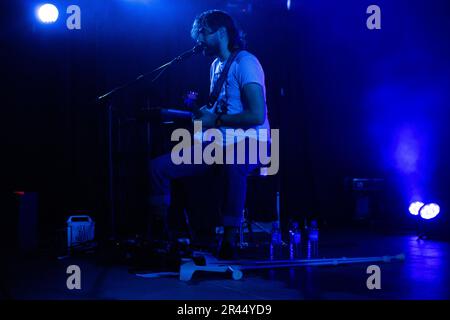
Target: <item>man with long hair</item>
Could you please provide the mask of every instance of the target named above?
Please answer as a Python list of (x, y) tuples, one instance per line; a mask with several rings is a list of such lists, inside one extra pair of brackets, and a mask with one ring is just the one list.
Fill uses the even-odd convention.
[[(264, 72), (258, 60), (255, 56), (244, 49), (243, 33), (239, 30), (230, 15), (220, 10), (209, 10), (197, 16), (192, 26), (191, 35), (194, 40), (203, 47), (203, 54), (215, 58), (211, 65), (210, 72), (210, 92), (214, 91), (222, 72), (228, 63), (228, 69), (222, 78), (222, 86), (217, 89), (219, 93), (213, 104), (200, 109), (196, 114), (195, 121), (201, 121), (203, 128), (216, 128), (223, 133), (224, 139), (222, 146), (227, 150), (243, 140), (269, 140), (268, 135), (259, 136), (260, 129), (270, 130), (267, 113)], [(239, 229), (245, 204), (247, 175), (259, 166), (249, 162), (247, 154), (245, 163), (220, 164), (220, 175), (224, 189), (224, 197), (221, 211), (224, 230), (223, 239), (219, 246), (218, 256), (225, 259), (236, 258), (237, 252), (236, 247), (239, 237)], [(167, 208), (170, 203), (169, 190), (170, 180), (181, 177), (202, 174), (214, 166), (203, 164), (174, 164), (169, 153), (153, 160), (151, 164), (151, 180), (152, 194), (151, 199), (153, 226), (153, 230), (165, 230), (155, 226), (155, 220), (165, 221), (167, 214)], [(246, 130), (250, 128), (255, 129), (249, 134), (228, 137), (231, 129), (241, 129)]]

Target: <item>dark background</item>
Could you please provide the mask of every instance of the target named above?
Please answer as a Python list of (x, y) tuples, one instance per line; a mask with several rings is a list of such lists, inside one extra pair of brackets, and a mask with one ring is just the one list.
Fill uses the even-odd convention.
[[(1, 32), (2, 42), (2, 164), (1, 178), (2, 192), (34, 191), (39, 193), (39, 220), (42, 238), (63, 226), (69, 214), (77, 210), (87, 210), (96, 219), (99, 232), (106, 235), (109, 231), (107, 139), (107, 106), (95, 102), (95, 97), (154, 68), (193, 46), (189, 33), (196, 14), (211, 8), (223, 9), (231, 13), (247, 33), (248, 49), (258, 57), (265, 70), (269, 113), (272, 128), (280, 129), (280, 170), (278, 175), (265, 181), (267, 196), (259, 197), (272, 206), (276, 187), (280, 190), (282, 220), (318, 217), (322, 224), (336, 225), (349, 223), (354, 215), (354, 195), (346, 187), (346, 178), (382, 178), (385, 183), (374, 214), (383, 226), (399, 230), (414, 221), (407, 212), (411, 200), (440, 203), (441, 213), (435, 224), (448, 232), (449, 146), (450, 130), (446, 127), (449, 116), (449, 14), (447, 1), (371, 1), (355, 0), (333, 1), (291, 1), (291, 9), (287, 10), (285, 1), (170, 1), (154, 0), (54, 1), (61, 13), (57, 23), (45, 26), (37, 21), (33, 10), (41, 2), (29, 0), (4, 3)], [(134, 120), (135, 112), (144, 106), (182, 107), (184, 92), (198, 90), (202, 99), (208, 95), (210, 58), (197, 56), (170, 69), (153, 85), (149, 79), (114, 98), (116, 199), (117, 222), (123, 232), (132, 232), (138, 226), (146, 200), (146, 164), (148, 153), (145, 124)], [(70, 3), (81, 6), (82, 30), (67, 30), (65, 9)], [(368, 30), (366, 9), (371, 3), (381, 6), (382, 30)], [(182, 194), (190, 194), (191, 203), (209, 197), (207, 182), (196, 180), (197, 188), (180, 189)], [(155, 131), (152, 138), (165, 142), (163, 131)]]

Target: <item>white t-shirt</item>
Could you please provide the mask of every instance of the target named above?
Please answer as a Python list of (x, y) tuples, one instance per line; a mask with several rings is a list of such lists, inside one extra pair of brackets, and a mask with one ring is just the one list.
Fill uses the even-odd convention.
[[(264, 124), (252, 127), (257, 131), (249, 130), (246, 135), (236, 135), (238, 142), (247, 136), (262, 141), (266, 141), (270, 139), (270, 127), (267, 112), (265, 80), (263, 68), (256, 57), (247, 51), (241, 50), (232, 63), (229, 70), (227, 78), (222, 87), (221, 92), (213, 108), (208, 111), (215, 112), (217, 108), (221, 108), (220, 106), (225, 105), (227, 109), (227, 114), (236, 114), (242, 112), (244, 109), (241, 98), (241, 91), (246, 84), (253, 83), (259, 83), (263, 89), (266, 112)], [(225, 66), (227, 61), (220, 62), (217, 57), (211, 64), (210, 73), (210, 92), (212, 92), (215, 83), (218, 79), (221, 72)], [(234, 139), (234, 135), (230, 135), (226, 130), (236, 128), (226, 127), (220, 127), (227, 145), (232, 144)], [(249, 128), (243, 128), (244, 131)], [(263, 130), (266, 134), (262, 134)], [(257, 135), (253, 134), (254, 131)]]

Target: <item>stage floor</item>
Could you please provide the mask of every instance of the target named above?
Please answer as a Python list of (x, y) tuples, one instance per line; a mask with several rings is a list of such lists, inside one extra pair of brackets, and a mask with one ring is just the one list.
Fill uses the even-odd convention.
[[(363, 257), (393, 255), (404, 253), (406, 258), (404, 262), (382, 263), (373, 263), (320, 267), (302, 267), (293, 269), (262, 270), (245, 272), (243, 279), (234, 281), (229, 274), (203, 273), (196, 274), (191, 282), (180, 282), (176, 276), (169, 276), (161, 278), (143, 278), (132, 274), (126, 265), (98, 263), (95, 257), (66, 258), (61, 260), (47, 257), (22, 258), (9, 256), (2, 268), (3, 283), (2, 298), (23, 299), (70, 299), (183, 300), (250, 300), (342, 299), (346, 300), (399, 299), (450, 299), (450, 293), (450, 243), (432, 240), (418, 241), (414, 235), (400, 236), (385, 235), (363, 231), (332, 231), (322, 232), (321, 237), (319, 256), (328, 258), (341, 257)], [(67, 276), (66, 270), (69, 265), (78, 265), (81, 270), (81, 290), (68, 290), (66, 284)], [(367, 267), (372, 264), (380, 265), (381, 272), (381, 290), (368, 290), (366, 283), (368, 278)]]

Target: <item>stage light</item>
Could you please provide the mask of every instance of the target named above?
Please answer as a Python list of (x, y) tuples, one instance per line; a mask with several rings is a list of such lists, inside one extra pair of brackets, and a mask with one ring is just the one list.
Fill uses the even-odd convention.
[(409, 209), (410, 214), (417, 216), (418, 215), (420, 210), (424, 205), (424, 203), (419, 201), (415, 201), (410, 204)]
[(419, 212), (422, 218), (427, 220), (435, 218), (440, 212), (440, 206), (434, 203), (430, 203), (422, 207)]
[(291, 8), (291, 0), (287, 0), (286, 7), (287, 5), (287, 10), (290, 10)]
[(48, 3), (39, 7), (37, 14), (41, 22), (46, 23), (55, 23), (58, 18), (59, 13), (57, 7), (52, 4), (48, 4)]

